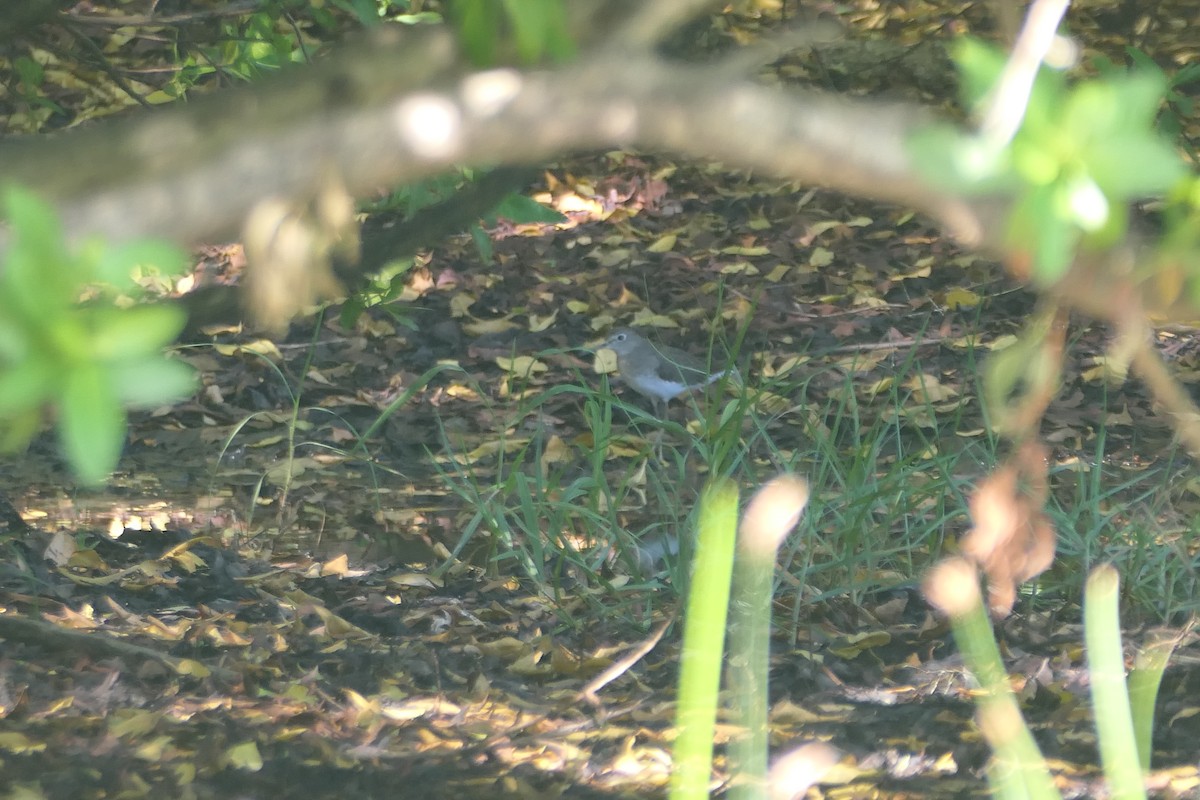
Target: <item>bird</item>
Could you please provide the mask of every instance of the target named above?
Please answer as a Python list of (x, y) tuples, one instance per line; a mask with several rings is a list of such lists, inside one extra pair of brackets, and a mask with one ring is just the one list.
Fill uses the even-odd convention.
[(726, 377), (738, 381), (737, 369), (730, 367), (713, 371), (704, 360), (677, 348), (652, 343), (631, 328), (619, 328), (609, 336), (603, 346), (616, 353), (618, 371), (623, 382), (636, 392), (650, 399), (658, 412), (660, 405), (664, 411), (669, 400), (710, 385)]

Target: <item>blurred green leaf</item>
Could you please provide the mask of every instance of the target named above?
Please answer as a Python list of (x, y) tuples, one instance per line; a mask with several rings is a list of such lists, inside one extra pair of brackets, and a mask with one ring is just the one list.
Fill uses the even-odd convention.
[[(512, 29), (518, 56), (523, 64), (533, 64), (539, 62), (548, 47), (549, 31), (546, 26), (545, 8), (548, 4), (547, 0), (502, 0)], [(549, 0), (549, 4), (553, 4), (556, 0)]]
[(59, 438), (64, 453), (81, 481), (88, 484), (100, 484), (115, 467), (124, 445), (126, 429), (126, 419), (104, 367), (97, 364), (80, 364), (66, 376), (59, 404)]
[(960, 93), (966, 105), (971, 108), (978, 106), (986, 97), (998, 80), (1003, 71), (1006, 59), (1003, 53), (993, 46), (972, 37), (963, 37), (954, 43), (952, 55), (960, 74)]
[(470, 234), (483, 262), (489, 262), (492, 260), (494, 253), (491, 240), (486, 231), (480, 225), (471, 225)]
[(35, 91), (42, 83), (44, 79), (44, 69), (41, 64), (27, 56), (20, 56), (12, 62), (21, 84), (23, 92), (27, 94)]
[(0, 420), (0, 452), (13, 452), (21, 450), (27, 446), (40, 427), (42, 420), (42, 414), (41, 409), (30, 409), (23, 412), (19, 412)]
[(197, 387), (197, 377), (194, 369), (184, 362), (155, 356), (113, 364), (108, 374), (121, 402), (127, 407), (138, 408), (151, 408), (178, 401), (194, 393)]
[(179, 247), (166, 241), (146, 239), (103, 248), (95, 264), (95, 279), (123, 291), (138, 288), (133, 279), (135, 267), (153, 268), (161, 274), (172, 275), (181, 275), (188, 266), (188, 255)]
[(65, 306), (73, 300), (69, 290), (75, 281), (73, 263), (63, 243), (64, 235), (53, 209), (30, 192), (20, 187), (10, 186), (4, 190), (4, 215), (14, 233), (14, 240), (8, 251), (8, 260), (0, 279), (24, 313), (39, 316)]
[(156, 355), (179, 334), (186, 322), (186, 316), (180, 307), (170, 305), (143, 305), (125, 309), (111, 308), (97, 308), (91, 310), (92, 324), (91, 348), (97, 359), (104, 361), (125, 360), (152, 354)]
[(1166, 193), (1178, 181), (1187, 175), (1187, 170), (1173, 148), (1156, 136), (1144, 134), (1118, 135), (1092, 145), (1088, 151), (1088, 166), (1096, 181), (1112, 199), (1123, 201)]
[(8, 417), (34, 410), (40, 410), (43, 404), (53, 399), (58, 387), (58, 374), (57, 365), (39, 359), (30, 359), (17, 364), (11, 368), (0, 371), (0, 417)]
[(490, 227), (496, 225), (500, 218), (506, 219), (516, 224), (535, 223), (559, 223), (568, 220), (564, 215), (528, 197), (518, 193), (510, 193), (502, 199), (484, 219), (486, 225)]
[(463, 46), (470, 60), (477, 66), (491, 66), (495, 64), (501, 21), (501, 6), (493, 0), (457, 0), (454, 4), (458, 19), (458, 28)]

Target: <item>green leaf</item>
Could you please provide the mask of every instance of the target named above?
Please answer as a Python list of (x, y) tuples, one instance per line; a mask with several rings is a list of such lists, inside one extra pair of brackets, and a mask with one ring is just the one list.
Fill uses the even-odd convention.
[(160, 274), (171, 275), (181, 275), (188, 265), (188, 258), (184, 251), (172, 243), (159, 240), (146, 239), (126, 243), (113, 247), (106, 247), (99, 256), (95, 265), (95, 279), (122, 290), (136, 286), (133, 280), (135, 268), (152, 268)]
[(1039, 286), (1052, 285), (1065, 273), (1071, 262), (1080, 233), (1068, 219), (1069, 209), (1062, 185), (1055, 184), (1045, 187), (1038, 187), (1026, 192), (1015, 205), (1009, 219), (1008, 242), (1015, 251), (1030, 253), (1033, 263), (1033, 277)]
[(0, 373), (0, 416), (9, 417), (26, 412), (32, 409), (39, 409), (53, 398), (58, 388), (58, 371), (55, 365), (39, 359), (30, 359)]
[(1128, 133), (1152, 130), (1154, 121), (1163, 106), (1164, 97), (1168, 87), (1164, 74), (1158, 69), (1154, 72), (1139, 71), (1111, 83), (1119, 113), (1110, 132), (1114, 134), (1124, 132)]
[(194, 393), (197, 387), (197, 379), (195, 371), (190, 365), (178, 360), (153, 357), (112, 364), (109, 370), (110, 379), (124, 407), (150, 408), (178, 401)]
[(343, 304), (339, 317), (339, 324), (345, 329), (352, 329), (365, 309), (365, 305), (359, 296), (349, 297)]
[(575, 43), (571, 35), (566, 6), (566, 0), (549, 0), (544, 10), (544, 23), (547, 53), (551, 59), (557, 62), (567, 61), (575, 56), (576, 52)]
[(128, 359), (150, 354), (156, 354), (176, 337), (186, 323), (186, 315), (180, 308), (170, 305), (144, 305), (125, 309), (111, 308), (90, 309), (92, 326), (91, 351), (98, 359), (107, 361)]
[(0, 365), (16, 363), (28, 358), (34, 348), (33, 333), (25, 322), (12, 316), (11, 311), (3, 306), (3, 298), (0, 296)]
[(1038, 230), (1034, 253), (1033, 276), (1035, 284), (1044, 287), (1052, 286), (1066, 273), (1072, 262), (1080, 234), (1078, 230), (1068, 222), (1054, 217), (1050, 217), (1042, 221)]
[(458, 21), (458, 27), (462, 44), (470, 60), (477, 66), (490, 66), (495, 63), (497, 46), (501, 20), (499, 4), (492, 0), (455, 0), (454, 7)]
[(1151, 131), (1147, 130), (1134, 134), (1118, 135), (1091, 145), (1086, 154), (1088, 170), (1112, 200), (1120, 202), (1165, 193), (1188, 173), (1173, 148)]
[[(963, 37), (954, 45), (953, 58), (959, 68), (961, 85), (960, 90), (964, 105), (973, 111), (977, 110), (992, 92), (1006, 65), (1009, 55), (992, 45), (970, 37)], [(1025, 110), (1023, 128), (1036, 131), (1044, 128), (1047, 122), (1056, 116), (1066, 87), (1065, 78), (1061, 72), (1042, 68), (1035, 78)]]
[(470, 234), (483, 261), (489, 263), (492, 259), (494, 253), (491, 240), (487, 233), (478, 225), (472, 225), (470, 229)]
[(1053, 149), (1053, 143), (1024, 137), (1014, 142), (1011, 149), (1014, 171), (1023, 181), (1036, 187), (1048, 185), (1059, 179), (1064, 166), (1059, 154)]
[(64, 245), (64, 235), (53, 208), (22, 187), (8, 186), (3, 193), (4, 212), (14, 234), (14, 240), (9, 249), (7, 262), (0, 274), (5, 290), (23, 312), (38, 317), (55, 311), (73, 301), (72, 290), (76, 284), (75, 265)]
[(41, 85), (44, 79), (44, 69), (41, 64), (26, 56), (20, 56), (13, 61), (13, 65), (18, 75), (24, 91), (28, 93), (35, 92), (37, 87)]
[(503, 218), (517, 224), (530, 223), (559, 223), (564, 222), (568, 219), (562, 214), (528, 197), (514, 192), (504, 197), (484, 219), (486, 225), (494, 226), (499, 218)]
[(1006, 61), (1005, 57), (997, 48), (973, 37), (962, 37), (954, 44), (952, 56), (959, 69), (961, 81), (960, 90), (965, 105), (973, 109), (980, 104), (998, 80), (1002, 72)]
[(66, 375), (64, 390), (60, 399), (58, 430), (61, 445), (67, 460), (81, 482), (88, 484), (102, 483), (116, 465), (124, 444), (126, 432), (126, 417), (118, 401), (106, 371), (98, 364), (82, 364)]
[(42, 410), (38, 408), (19, 413), (0, 422), (0, 452), (15, 452), (24, 449), (38, 431), (42, 422)]
[(537, 64), (548, 47), (547, 37), (548, 32), (545, 26), (545, 7), (548, 3), (553, 3), (557, 0), (502, 0), (513, 31), (518, 57), (523, 64)]
[(1136, 134), (1149, 135), (1162, 100), (1165, 85), (1161, 78), (1146, 74), (1136, 74), (1101, 81), (1095, 80), (1081, 84), (1068, 96), (1062, 116), (1062, 133), (1076, 142), (1101, 142), (1113, 136)]
[(1016, 190), (1022, 184), (1013, 170), (1011, 148), (997, 151), (978, 137), (966, 134), (950, 125), (935, 125), (917, 131), (908, 139), (908, 149), (918, 169), (934, 185), (955, 191), (973, 194)]

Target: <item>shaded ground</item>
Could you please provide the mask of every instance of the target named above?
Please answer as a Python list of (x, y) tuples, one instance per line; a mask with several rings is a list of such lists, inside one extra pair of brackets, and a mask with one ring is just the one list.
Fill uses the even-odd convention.
[[(428, 796), (647, 796), (665, 786), (678, 631), (588, 704), (579, 698), (584, 685), (677, 604), (662, 575), (643, 580), (614, 564), (615, 590), (569, 572), (542, 592), (507, 561), (486, 558), (511, 546), (487, 526), (469, 535), (471, 559), (435, 576), (439, 549), (459, 544), (472, 513), (433, 465), (455, 452), (479, 486), (506, 486), (496, 436), (568, 443), (557, 467), (565, 473), (595, 452), (584, 410), (592, 395), (550, 393), (553, 386), (598, 387), (602, 381), (575, 347), (594, 336), (598, 315), (624, 325), (651, 309), (692, 334), (676, 343), (703, 342), (702, 323), (732, 308), (728, 336), (744, 321), (749, 382), (791, 402), (754, 415), (767, 430), (744, 472), (813, 468), (804, 426), (838, 424), (838, 394), (852, 385), (862, 417), (896, 415), (903, 423), (881, 431), (892, 443), (877, 452), (879, 474), (915, 479), (893, 467), (903, 446), (966, 442), (983, 437), (964, 342), (971, 333), (984, 345), (1020, 326), (1028, 301), (985, 278), (993, 267), (958, 254), (901, 212), (814, 195), (797, 215), (794, 193), (736, 182), (733, 202), (687, 200), (687, 214), (652, 213), (497, 243), (502, 270), (469, 265), (470, 250), (434, 254), (409, 330), (377, 318), (351, 334), (327, 325), (311, 351), (303, 325), (274, 360), (288, 376), (304, 373), (300, 442), (291, 483), (283, 495), (289, 397), (285, 380), (240, 337), (188, 356), (206, 368), (207, 392), (169, 415), (141, 418), (116, 492), (93, 497), (49, 488), (66, 483), (47, 441), (8, 475), (10, 495), (37, 530), (14, 529), (0, 577), (8, 612), (52, 625), (35, 633), (6, 631), (1, 676), (5, 791), (41, 791), (46, 796), (187, 795)], [(775, 743), (826, 737), (846, 752), (847, 797), (899, 792), (951, 797), (980, 792), (986, 750), (972, 732), (970, 694), (943, 629), (890, 560), (850, 589), (784, 582), (773, 673)], [(1043, 746), (1076, 796), (1090, 796), (1092, 774), (1066, 765), (1095, 763), (1077, 628), (1071, 602), (1056, 600), (1043, 613), (1024, 606), (1008, 631), (1009, 655)], [(1114, 391), (1076, 375), (1049, 417), (1062, 432), (1058, 464), (1092, 463), (1092, 448), (1107, 407), (1121, 409), (1121, 424), (1108, 420), (1110, 475), (1119, 461), (1154, 471), (1171, 455), (1138, 444), (1165, 435), (1136, 386)], [(1194, 764), (1193, 656), (1177, 659), (1163, 696), (1159, 765)], [(700, 480), (674, 482), (668, 466), (649, 461), (644, 424), (619, 418), (603, 464), (618, 483), (648, 463), (663, 483), (693, 493)], [(367, 446), (372, 465), (336, 453), (437, 360), (454, 359), (463, 370), (438, 374), (392, 416), (384, 435)], [(137, 653), (88, 649), (52, 633), (61, 628), (138, 644), (184, 664)], [(551, 368), (529, 380), (514, 380), (495, 361), (514, 354), (535, 354)], [(947, 390), (934, 402), (881, 388), (923, 373)], [(653, 498), (622, 511), (629, 528), (650, 528), (669, 511)], [(943, 298), (956, 289), (986, 298), (986, 329), (975, 325), (976, 310), (950, 311)], [(649, 254), (640, 245), (686, 226), (686, 254)], [(791, 267), (763, 293), (764, 275), (813, 258), (825, 245), (838, 269)], [(661, 194), (668, 200), (702, 181), (726, 181), (683, 168)], [(484, 316), (521, 322), (497, 334), (466, 331)], [(840, 535), (814, 522), (802, 535), (819, 561), (822, 538)], [(877, 547), (902, 534), (898, 520), (878, 516)], [(948, 498), (950, 528), (966, 526), (961, 495)], [(558, 314), (554, 326), (530, 334), (525, 319)], [(1101, 335), (1083, 332), (1076, 358), (1101, 345)], [(615, 183), (650, 186), (650, 166)], [(58, 568), (42, 561), (47, 547), (67, 548)], [(456, 302), (475, 295), (471, 317), (454, 318)], [(1172, 777), (1179, 789), (1198, 779), (1188, 765)], [(798, 356), (795, 373), (762, 377)], [(972, 475), (937, 485), (964, 488)], [(137, 484), (151, 474), (159, 488)]]
[[(73, 490), (47, 439), (0, 474), (0, 487), (13, 504), (0, 557), (0, 790), (13, 797), (384, 797), (647, 797), (665, 793), (679, 631), (587, 702), (581, 690), (677, 607), (678, 573), (637, 574), (605, 554), (629, 541), (589, 524), (600, 518), (642, 535), (685, 528), (716, 437), (679, 427), (724, 400), (673, 410), (663, 462), (650, 458), (657, 442), (636, 398), (614, 401), (582, 346), (618, 325), (639, 324), (694, 352), (733, 350), (754, 393), (743, 410), (737, 477), (746, 487), (785, 468), (813, 476), (822, 502), (787, 547), (781, 568), (772, 674), (773, 746), (826, 738), (847, 754), (827, 793), (834, 797), (982, 795), (986, 750), (973, 727), (970, 693), (946, 633), (912, 587), (918, 572), (966, 527), (965, 493), (996, 459), (979, 408), (974, 365), (1024, 326), (1033, 301), (1000, 280), (997, 266), (960, 252), (908, 212), (661, 159), (616, 154), (557, 166), (546, 197), (573, 217), (574, 227), (495, 230), (496, 264), (483, 265), (466, 239), (437, 250), (412, 274), (399, 321), (376, 309), (351, 330), (299, 321), (284, 345), (220, 331), (184, 356), (204, 371), (206, 388), (191, 404), (137, 419), (123, 471), (103, 494)], [(1079, 530), (1060, 530), (1060, 572), (1074, 572), (1125, 547), (1191, 563), (1195, 486), (1141, 389), (1104, 381), (1105, 331), (1078, 328), (1069, 376), (1042, 429), (1055, 448), (1056, 501), (1068, 510), (1093, 477), (1107, 487), (1100, 521), (1060, 514)], [(1076, 598), (1055, 592), (1053, 574), (1004, 629), (1009, 665), (1039, 740), (1069, 796), (1096, 796), (1093, 745)], [(1195, 646), (1188, 642), (1173, 662), (1159, 703), (1156, 785), (1166, 797), (1198, 797)], [(1194, 610), (1194, 584), (1158, 587), (1158, 615), (1179, 622)], [(523, 562), (537, 533), (552, 541), (550, 581), (536, 582)], [(1197, 368), (1186, 332), (1163, 334), (1181, 372)], [(1089, 551), (1088, 526), (1104, 526), (1113, 550)], [(401, 397), (380, 431), (354, 453), (358, 437)], [(815, 443), (833, 446), (862, 472), (830, 470), (831, 453)], [(546, 501), (527, 520), (522, 484)], [(225, 270), (237, 251), (213, 249), (210, 267)], [(850, 489), (877, 483), (874, 503)], [(612, 429), (597, 422), (596, 409), (612, 411)], [(1156, 616), (1131, 601), (1135, 621)], [(570, 495), (585, 477), (595, 493)]]

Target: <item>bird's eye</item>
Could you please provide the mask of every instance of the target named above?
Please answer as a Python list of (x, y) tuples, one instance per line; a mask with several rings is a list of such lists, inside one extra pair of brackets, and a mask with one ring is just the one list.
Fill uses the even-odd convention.
[(614, 336), (614, 341), (623, 342), (627, 338), (625, 333), (621, 333)]

